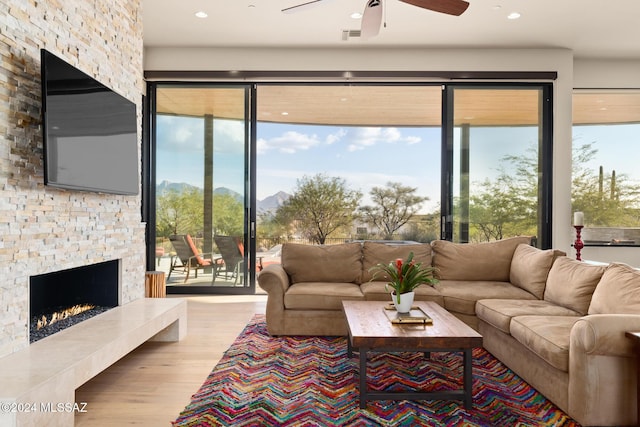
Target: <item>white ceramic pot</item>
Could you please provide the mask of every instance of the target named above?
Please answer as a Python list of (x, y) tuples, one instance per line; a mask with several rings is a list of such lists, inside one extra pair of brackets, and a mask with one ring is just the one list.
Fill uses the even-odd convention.
[(392, 300), (398, 313), (408, 313), (413, 305), (415, 294), (416, 293), (412, 291), (404, 294), (400, 294), (400, 303), (398, 303), (398, 299), (395, 293), (391, 293)]

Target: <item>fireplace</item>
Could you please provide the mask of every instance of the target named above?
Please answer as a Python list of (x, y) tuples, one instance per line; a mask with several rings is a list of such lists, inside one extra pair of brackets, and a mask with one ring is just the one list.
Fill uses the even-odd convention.
[(30, 277), (29, 303), (30, 325), (30, 339), (31, 343), (103, 312), (118, 305), (119, 273), (119, 259)]

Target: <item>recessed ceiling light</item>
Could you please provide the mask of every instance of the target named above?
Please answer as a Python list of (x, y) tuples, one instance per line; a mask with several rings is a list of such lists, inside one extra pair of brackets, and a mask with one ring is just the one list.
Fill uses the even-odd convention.
[(199, 11), (195, 13), (195, 16), (199, 18), (207, 18), (208, 16), (209, 15), (205, 12), (203, 11)]
[(350, 15), (350, 17), (353, 19), (361, 19), (363, 15), (361, 15), (363, 14), (359, 12), (355, 12)]
[(282, 112), (281, 115), (285, 116), (289, 115), (289, 113), (285, 111), (286, 112)]
[(521, 17), (521, 14), (517, 12), (511, 12), (507, 17), (507, 19), (513, 20), (517, 19)]

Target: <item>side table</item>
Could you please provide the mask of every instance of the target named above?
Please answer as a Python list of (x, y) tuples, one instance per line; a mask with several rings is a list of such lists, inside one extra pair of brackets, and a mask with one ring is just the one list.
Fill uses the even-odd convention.
[(637, 422), (636, 420), (637, 425), (640, 425), (640, 332), (632, 332), (628, 331), (624, 334), (629, 338), (632, 339), (634, 343), (636, 348), (637, 368), (637, 379), (636, 377), (637, 385)]
[(147, 271), (145, 274), (145, 297), (154, 298), (166, 298), (165, 273), (162, 271)]

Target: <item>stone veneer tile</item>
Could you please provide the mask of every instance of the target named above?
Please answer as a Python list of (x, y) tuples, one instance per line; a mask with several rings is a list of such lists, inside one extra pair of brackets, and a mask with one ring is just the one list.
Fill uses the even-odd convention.
[(40, 2), (20, 0), (0, 0), (0, 98), (0, 278), (0, 357), (28, 346), (28, 302), (29, 276), (114, 259), (121, 259), (121, 303), (144, 297), (145, 243), (140, 214), (141, 196), (125, 196), (67, 191), (44, 187), (42, 132), (40, 120), (40, 48), (46, 48), (136, 103), (141, 121), (141, 95), (143, 91), (141, 0), (115, 0), (108, 2), (89, 2), (78, 0)]

